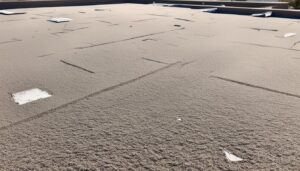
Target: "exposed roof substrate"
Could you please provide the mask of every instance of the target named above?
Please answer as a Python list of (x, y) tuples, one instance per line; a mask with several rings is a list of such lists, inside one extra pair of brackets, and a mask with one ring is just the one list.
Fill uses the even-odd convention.
[[(299, 168), (300, 116), (300, 79), (299, 59), (300, 49), (300, 24), (298, 20), (278, 18), (259, 18), (248, 16), (205, 13), (196, 9), (165, 7), (158, 5), (118, 4), (74, 7), (40, 8), (14, 9), (27, 14), (13, 15), (1, 15), (0, 60), (0, 126), (0, 170), (26, 170), (30, 169), (43, 170), (50, 168), (54, 170), (107, 169), (146, 169), (161, 170), (173, 168), (179, 170), (191, 169), (200, 170), (259, 170), (270, 169), (295, 170)], [(53, 96), (22, 105), (14, 104), (11, 94), (35, 88), (49, 92)], [(236, 164), (226, 160), (223, 150), (231, 152), (244, 160)], [(73, 20), (65, 23), (55, 23), (47, 21), (53, 17), (67, 17)], [(291, 37), (283, 37), (288, 33), (298, 33)]]

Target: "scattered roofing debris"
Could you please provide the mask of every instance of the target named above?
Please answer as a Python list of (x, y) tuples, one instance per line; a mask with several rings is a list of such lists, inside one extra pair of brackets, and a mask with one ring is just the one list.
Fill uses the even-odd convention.
[(226, 157), (228, 161), (233, 162), (238, 162), (243, 160), (243, 159), (238, 157), (234, 155), (230, 152), (226, 150), (223, 150), (223, 152), (224, 152)]
[(276, 32), (279, 30), (275, 29), (271, 29), (261, 28), (250, 28), (250, 29), (258, 31), (271, 31)]
[(60, 17), (56, 17), (58, 18), (52, 18), (47, 21), (49, 21), (57, 23), (68, 22), (72, 21), (72, 19), (68, 18)]
[(31, 89), (19, 92), (12, 94), (12, 96), (15, 102), (16, 103), (20, 105), (21, 105), (35, 101), (41, 99), (47, 98), (52, 96), (52, 95), (45, 91), (43, 91), (37, 88), (32, 88), (34, 89)]
[(5, 10), (0, 10), (0, 14), (5, 15), (13, 15), (24, 14), (27, 12), (17, 12)]
[(268, 17), (272, 16), (272, 11), (267, 11), (269, 12), (261, 13), (252, 14), (253, 17)]
[(207, 12), (212, 13), (217, 11), (219, 9), (217, 8), (206, 8), (202, 9), (199, 9), (200, 12)]
[(286, 35), (285, 33), (283, 37), (285, 38), (292, 37), (298, 35), (295, 33), (286, 33)]
[[(70, 17), (75, 21), (60, 24), (48, 23), (49, 17), (34, 21), (30, 20), (31, 15), (11, 16), (2, 18), (24, 18), (24, 22), (3, 24), (1, 30), (5, 33), (0, 41), (6, 41), (17, 37), (23, 41), (0, 46), (2, 53), (1, 58), (1, 114), (4, 121), (0, 128), (3, 133), (0, 143), (3, 154), (0, 165), (5, 170), (41, 168), (40, 163), (46, 163), (48, 167), (64, 169), (63, 163), (68, 170), (78, 168), (94, 170), (98, 166), (104, 165), (102, 161), (95, 163), (94, 157), (101, 148), (111, 150), (102, 155), (109, 168), (128, 168), (128, 162), (140, 163), (139, 168), (147, 168), (146, 160), (160, 161), (163, 156), (163, 162), (156, 162), (152, 169), (162, 170), (172, 168), (180, 168), (223, 170), (250, 168), (254, 170), (270, 167), (295, 171), (300, 165), (294, 161), (290, 164), (284, 159), (286, 150), (290, 150), (287, 157), (294, 157), (300, 144), (296, 144), (298, 136), (290, 136), (296, 132), (299, 119), (299, 98), (288, 97), (283, 91), (297, 93), (297, 76), (300, 72), (297, 68), (299, 53), (292, 51), (231, 44), (232, 41), (237, 41), (287, 47), (300, 40), (298, 36), (284, 39), (274, 38), (275, 34), (281, 36), (290, 32), (298, 33), (296, 24), (291, 27), (285, 27), (293, 20), (276, 18), (254, 18), (248, 14), (244, 16), (202, 13), (196, 10), (157, 8), (155, 12), (162, 13), (168, 11), (170, 15), (195, 20), (189, 23), (168, 18), (148, 16), (146, 11), (153, 11), (153, 6), (136, 5), (132, 7), (112, 7), (113, 12), (102, 15), (107, 12), (94, 12), (92, 7), (79, 7), (86, 10), (89, 14), (79, 14), (77, 7), (62, 9), (52, 15)], [(23, 106), (16, 104), (11, 93), (15, 93), (36, 87), (46, 90), (53, 98), (38, 100)], [(104, 21), (119, 22), (120, 26), (111, 26), (87, 18), (95, 13), (104, 17)], [(53, 32), (77, 30), (56, 39), (49, 34)], [(81, 154), (72, 156), (73, 163), (69, 164), (69, 157), (62, 161), (52, 159), (77, 153)], [(133, 23), (134, 19), (159, 18), (151, 22)], [(72, 48), (89, 45), (95, 49), (76, 50)], [(87, 165), (80, 163), (82, 154), (86, 154)], [(211, 73), (221, 76), (219, 80), (210, 78)], [(293, 126), (289, 130), (277, 129), (287, 125)], [(93, 145), (85, 148), (77, 142)], [(180, 61), (176, 65), (168, 64), (175, 60)], [(124, 16), (124, 9), (129, 10), (128, 15)], [(207, 25), (211, 21), (216, 21), (215, 25)], [(172, 42), (178, 47), (168, 47)], [(126, 157), (110, 157), (122, 154)], [(137, 158), (135, 154), (145, 151)], [(170, 29), (177, 30), (162, 34)], [(177, 31), (186, 26), (187, 30)], [(276, 151), (281, 144), (284, 148)], [(190, 13), (195, 13), (195, 17), (190, 17)], [(271, 139), (267, 139), (268, 134), (272, 134)], [(135, 27), (127, 28), (131, 23)], [(300, 49), (300, 43), (294, 47)], [(66, 135), (63, 140), (59, 135)], [(276, 161), (275, 166), (269, 161)], [(55, 149), (55, 153), (47, 154)], [(15, 159), (24, 157), (21, 161)], [(268, 154), (268, 150), (275, 153)], [(37, 37), (32, 40), (31, 36)]]
[(87, 72), (90, 73), (94, 74), (95, 72), (92, 71), (85, 68), (81, 67), (77, 65), (72, 64), (64, 60), (60, 60), (61, 62), (65, 64), (79, 69)]

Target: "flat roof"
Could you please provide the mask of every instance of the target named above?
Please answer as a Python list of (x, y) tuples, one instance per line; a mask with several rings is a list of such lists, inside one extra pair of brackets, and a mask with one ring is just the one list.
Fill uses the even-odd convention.
[[(271, 169), (294, 170), (300, 168), (299, 159), (299, 143), (300, 81), (299, 57), (300, 51), (300, 21), (295, 19), (271, 18), (260, 18), (249, 16), (207, 13), (195, 9), (166, 7), (154, 4), (145, 5), (137, 4), (119, 4), (70, 7), (59, 7), (16, 9), (11, 11), (27, 13), (18, 15), (0, 15), (0, 79), (0, 133), (1, 155), (0, 170), (36, 169), (43, 170), (50, 168), (55, 170), (72, 169), (144, 169), (162, 170), (171, 168), (175, 169), (232, 170), (258, 170)], [(15, 104), (13, 94), (35, 88), (40, 89), (49, 93), (50, 97), (22, 105)], [(243, 159), (243, 161), (234, 163), (225, 157), (225, 150)], [(73, 20), (69, 22), (57, 23), (47, 21), (54, 17), (65, 17)]]

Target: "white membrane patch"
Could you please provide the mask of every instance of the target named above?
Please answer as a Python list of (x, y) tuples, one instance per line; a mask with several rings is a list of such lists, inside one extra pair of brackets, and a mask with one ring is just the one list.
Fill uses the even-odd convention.
[(234, 155), (230, 152), (225, 150), (222, 151), (224, 152), (227, 159), (228, 160), (232, 162), (236, 162), (244, 160), (243, 159), (238, 157)]
[(284, 38), (296, 36), (296, 33), (285, 33), (287, 34), (284, 34), (283, 38), (284, 36)]
[(21, 14), (25, 14), (25, 12), (16, 12), (5, 10), (0, 10), (0, 14), (7, 15)]
[(263, 13), (252, 14), (253, 17), (270, 17), (272, 14), (272, 12), (270, 11)]
[(215, 8), (203, 8), (205, 9), (200, 9), (201, 12), (215, 12), (219, 9)]
[(57, 17), (58, 18), (53, 18), (49, 19), (49, 21), (57, 23), (66, 22), (72, 21), (73, 20), (69, 18)]
[(20, 105), (21, 105), (35, 101), (41, 99), (47, 98), (52, 96), (52, 95), (45, 91), (43, 91), (37, 88), (33, 88), (33, 89), (23, 91), (12, 94), (12, 96), (15, 102), (16, 103)]

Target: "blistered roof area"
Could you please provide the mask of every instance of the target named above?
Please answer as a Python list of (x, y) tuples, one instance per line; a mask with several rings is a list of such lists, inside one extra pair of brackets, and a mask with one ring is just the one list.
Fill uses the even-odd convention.
[(0, 82), (0, 170), (170, 170), (297, 170), (300, 166), (300, 31), (300, 20), (269, 17), (256, 17), (249, 15), (235, 15), (215, 13), (196, 9), (168, 7), (157, 4), (116, 4), (88, 6), (31, 8), (2, 11), (4, 15), (0, 15)]

